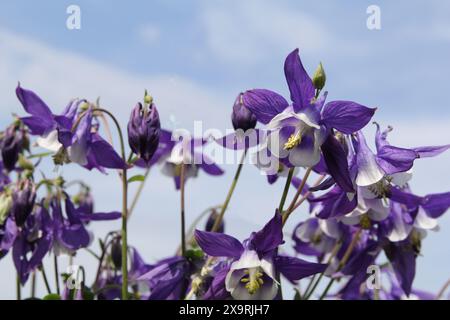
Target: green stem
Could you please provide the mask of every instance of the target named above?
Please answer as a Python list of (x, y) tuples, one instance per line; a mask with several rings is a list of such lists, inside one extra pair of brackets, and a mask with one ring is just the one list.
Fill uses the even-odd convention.
[[(293, 211), (293, 209), (304, 188), (306, 184), (306, 182), (312, 170), (311, 168), (308, 168), (305, 173), (305, 174), (297, 191), (289, 207), (285, 213), (283, 215), (283, 227), (290, 215)], [(281, 213), (283, 212), (281, 211), (280, 211)]]
[(46, 273), (43, 264), (40, 268), (40, 272), (41, 271), (45, 286), (47, 290), (47, 293), (50, 294), (51, 294), (51, 291), (47, 276), (46, 277)]
[(16, 298), (17, 300), (21, 300), (21, 286), (20, 277), (18, 273), (16, 276)]
[(219, 228), (230, 201), (233, 194), (242, 170), (245, 158), (247, 153), (247, 149), (245, 149), (243, 153), (236, 172), (231, 185), (224, 203), (222, 207), (218, 217), (217, 217), (211, 230), (211, 232), (216, 232)]
[(290, 169), (288, 175), (284, 189), (282, 196), (280, 200), (279, 209), (280, 215), (283, 211), (284, 205), (285, 204), (288, 193), (293, 176), (295, 167), (294, 169), (294, 167)]
[(181, 210), (180, 214), (181, 222), (181, 253), (183, 257), (186, 257), (186, 248), (185, 227), (185, 164), (183, 163), (181, 164), (180, 181), (180, 206)]
[(35, 298), (36, 290), (36, 271), (33, 271), (32, 275), (31, 284), (31, 294), (30, 292), (31, 298)]
[(131, 205), (128, 211), (128, 219), (129, 219), (137, 204), (140, 196), (144, 188), (145, 184), (145, 183), (150, 172), (150, 168), (151, 167), (147, 168), (145, 173), (144, 176), (144, 180), (142, 181), (141, 182), (131, 203)]
[[(122, 252), (122, 300), (127, 300), (128, 296), (128, 270), (127, 266), (128, 258), (127, 235), (127, 228), (128, 206), (128, 190), (127, 171), (127, 167), (125, 166), (122, 171), (122, 225), (121, 230)], [(120, 125), (117, 119), (112, 113), (107, 110), (99, 108), (95, 110), (106, 114), (110, 117), (115, 124), (119, 135), (121, 151), (121, 156), (125, 164), (127, 161), (125, 150), (125, 146), (124, 139)]]
[(60, 295), (59, 275), (59, 273), (58, 262), (57, 257), (55, 253), (54, 258), (54, 265), (55, 281), (57, 294)]
[[(345, 252), (343, 257), (339, 263), (336, 272), (340, 271), (345, 265), (350, 257), (351, 253), (352, 253), (354, 248), (358, 242), (361, 234), (362, 233), (362, 229), (360, 228), (353, 236), (353, 238), (350, 244)], [(319, 300), (323, 300), (324, 298), (327, 294), (336, 279), (332, 278), (329, 282), (327, 286), (322, 294), (319, 299)]]

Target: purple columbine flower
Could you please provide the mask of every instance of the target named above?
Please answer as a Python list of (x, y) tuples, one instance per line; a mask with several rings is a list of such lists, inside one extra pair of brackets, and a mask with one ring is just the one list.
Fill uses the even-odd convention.
[(280, 273), (292, 282), (325, 270), (326, 265), (322, 264), (311, 263), (297, 258), (279, 255), (278, 248), (283, 243), (282, 224), (282, 216), (277, 212), (273, 218), (258, 232), (253, 233), (250, 237), (242, 243), (233, 237), (225, 234), (206, 232), (196, 230), (195, 237), (198, 244), (204, 252), (213, 257), (227, 257), (233, 260), (224, 279), (226, 289), (234, 299), (258, 300), (271, 300), (275, 298), (278, 292), (278, 285), (277, 274)]
[[(87, 102), (84, 100), (74, 100), (70, 102), (61, 115), (54, 115), (48, 106), (32, 91), (24, 89), (19, 85), (16, 90), (17, 96), (24, 108), (31, 116), (20, 118), (23, 122), (30, 130), (31, 134), (39, 136), (36, 142), (41, 147), (49, 150), (55, 152), (54, 159), (57, 164), (62, 164), (68, 162), (74, 162), (79, 164), (90, 170), (95, 168), (102, 172), (107, 168), (114, 169), (123, 169), (126, 165), (122, 159), (115, 151), (110, 144), (101, 137), (98, 133), (98, 126), (93, 124), (93, 112), (92, 107), (88, 107), (88, 110), (78, 113), (80, 104)], [(81, 120), (76, 117), (82, 117)], [(73, 127), (77, 124), (76, 128)]]
[(149, 300), (176, 300), (184, 298), (189, 285), (191, 268), (189, 263), (184, 257), (175, 256), (160, 261), (155, 264), (152, 269), (138, 278), (137, 280), (142, 281), (148, 284), (150, 291)]
[(19, 227), (23, 226), (23, 225), (33, 210), (35, 204), (36, 196), (36, 187), (32, 181), (28, 179), (19, 182), (16, 189), (13, 193), (12, 198), (13, 202), (11, 210), (11, 215), (14, 217), (16, 225)]
[(312, 167), (319, 163), (322, 153), (330, 173), (341, 186), (348, 191), (352, 191), (352, 186), (348, 177), (343, 177), (342, 169), (341, 165), (346, 162), (335, 158), (341, 157), (343, 152), (320, 152), (324, 149), (340, 148), (329, 136), (333, 129), (345, 134), (350, 134), (363, 128), (370, 120), (376, 109), (371, 109), (350, 101), (336, 101), (330, 102), (325, 105), (326, 93), (319, 97), (315, 92), (313, 82), (306, 72), (298, 55), (298, 48), (288, 55), (285, 62), (285, 74), (293, 103), (291, 105), (280, 95), (272, 91), (264, 89), (256, 89), (245, 92), (243, 97), (244, 105), (253, 112), (259, 122), (266, 124), (270, 133), (265, 148), (283, 163), (290, 167), (295, 166)]
[(136, 105), (131, 114), (128, 124), (128, 139), (131, 150), (148, 164), (151, 160), (158, 147), (160, 131), (160, 122), (158, 112), (150, 96), (145, 95), (148, 100), (148, 103), (145, 102), (144, 107), (140, 102)]
[(244, 105), (243, 100), (243, 93), (240, 93), (236, 99), (234, 104), (231, 118), (234, 129), (236, 130), (240, 129), (244, 131), (244, 132), (250, 129), (255, 129), (257, 122), (256, 116)]
[(21, 128), (16, 124), (14, 124), (9, 127), (5, 131), (3, 136), (0, 140), (0, 146), (1, 154), (3, 161), (3, 165), (5, 169), (9, 171), (13, 171), (19, 158), (19, 154), (26, 148), (28, 143), (26, 138), (25, 129)]

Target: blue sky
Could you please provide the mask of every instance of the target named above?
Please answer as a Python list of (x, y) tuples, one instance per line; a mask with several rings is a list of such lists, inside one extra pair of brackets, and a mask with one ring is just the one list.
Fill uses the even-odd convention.
[[(176, 124), (189, 128), (195, 120), (203, 120), (205, 127), (229, 128), (230, 109), (236, 95), (243, 90), (256, 87), (270, 88), (288, 96), (282, 68), (285, 56), (298, 46), (304, 63), (311, 73), (321, 60), (328, 75), (327, 84), (330, 99), (348, 99), (379, 108), (375, 119), (385, 125), (393, 125), (392, 142), (402, 146), (410, 146), (449, 143), (450, 131), (449, 123), (450, 109), (447, 99), (450, 49), (450, 4), (440, 1), (412, 2), (408, 1), (176, 1), (31, 1), (0, 2), (0, 91), (3, 97), (0, 125), (7, 125), (11, 112), (22, 112), (13, 91), (18, 81), (38, 92), (53, 107), (60, 110), (71, 97), (84, 97), (93, 100), (100, 96), (103, 104), (118, 114), (122, 123), (126, 123), (130, 109), (146, 88), (153, 94), (166, 128)], [(140, 205), (130, 224), (131, 239), (149, 261), (168, 255), (178, 242), (178, 197), (169, 181), (155, 170), (145, 190), (149, 200)], [(272, 208), (280, 196), (282, 185), (267, 186), (254, 167), (247, 166), (229, 211), (229, 231), (242, 238), (273, 214), (263, 208)], [(449, 241), (450, 218), (446, 215), (441, 221), (441, 232), (428, 235), (424, 245), (424, 257), (419, 258), (418, 287), (436, 291), (449, 276), (450, 256), (447, 248), (441, 244)], [(191, 195), (188, 201), (188, 220), (192, 221), (199, 212), (222, 201), (234, 170), (232, 165), (225, 167), (227, 174), (221, 180), (203, 176), (189, 184)], [(448, 154), (435, 159), (425, 160), (417, 164), (413, 188), (420, 194), (450, 190), (450, 170), (448, 166), (450, 158)], [(119, 205), (119, 186), (114, 175), (87, 174), (73, 166), (61, 169), (69, 176), (83, 175), (92, 184), (97, 197), (99, 209), (116, 209)], [(381, 7), (381, 30), (371, 31), (366, 28), (366, 9), (371, 3)], [(67, 30), (66, 25), (66, 9), (71, 3), (81, 7), (81, 30)], [(14, 285), (13, 280), (1, 278), (6, 283), (0, 290), (0, 297), (8, 297)], [(112, 223), (93, 227), (98, 234), (119, 226)], [(80, 263), (92, 263), (88, 256), (79, 255)], [(11, 266), (2, 261), (0, 270), (8, 270)]]

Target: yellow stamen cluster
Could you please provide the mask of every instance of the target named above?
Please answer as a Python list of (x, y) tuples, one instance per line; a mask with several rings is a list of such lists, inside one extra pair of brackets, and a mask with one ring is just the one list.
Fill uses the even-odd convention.
[(371, 221), (370, 217), (366, 214), (365, 214), (361, 216), (360, 221), (360, 225), (362, 229), (366, 229), (367, 230), (371, 228)]
[(253, 294), (257, 292), (261, 287), (264, 283), (262, 278), (263, 274), (263, 273), (255, 269), (250, 270), (248, 269), (244, 271), (247, 276), (244, 276), (241, 280), (241, 282), (246, 284), (245, 287), (248, 290), (249, 294)]
[(287, 142), (284, 145), (284, 149), (286, 150), (290, 150), (299, 145), (302, 139), (300, 132), (296, 133), (298, 134), (293, 134), (289, 137)]
[(391, 184), (392, 178), (390, 177), (386, 177), (375, 184), (367, 188), (371, 191), (371, 192), (377, 196), (385, 199), (389, 192), (391, 187), (390, 182)]

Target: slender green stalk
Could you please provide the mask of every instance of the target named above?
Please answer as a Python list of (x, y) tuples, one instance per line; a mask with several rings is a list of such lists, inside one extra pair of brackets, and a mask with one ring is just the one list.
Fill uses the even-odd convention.
[[(127, 233), (128, 204), (128, 190), (127, 171), (127, 167), (124, 167), (122, 171), (122, 225), (121, 230), (122, 252), (122, 300), (128, 300), (128, 266), (127, 268), (128, 260)], [(124, 137), (119, 123), (115, 116), (109, 111), (104, 109), (99, 108), (95, 111), (99, 111), (108, 115), (112, 120), (114, 122), (118, 132), (120, 141), (121, 153), (122, 158), (125, 163), (127, 162), (125, 151)]]
[(16, 276), (16, 298), (17, 300), (21, 300), (21, 286), (20, 277), (18, 273)]
[[(308, 168), (305, 173), (305, 174), (297, 191), (289, 207), (285, 213), (283, 215), (283, 227), (290, 215), (293, 211), (293, 209), (305, 186), (306, 184), (306, 182), (312, 170), (311, 168)], [(282, 210), (279, 211), (282, 212)]]
[(180, 181), (180, 203), (181, 213), (180, 211), (181, 217), (180, 215), (181, 221), (181, 253), (183, 257), (186, 257), (186, 248), (185, 227), (185, 168), (186, 170), (185, 165), (184, 163), (181, 164)]
[(54, 265), (55, 281), (57, 294), (60, 295), (60, 290), (59, 277), (59, 273), (58, 262), (56, 254), (54, 256), (53, 262), (54, 260)]
[(137, 204), (141, 194), (144, 188), (145, 184), (145, 183), (150, 172), (150, 167), (146, 169), (144, 176), (144, 180), (142, 181), (141, 182), (131, 203), (131, 205), (128, 211), (128, 219), (129, 219)]
[[(339, 263), (336, 271), (340, 271), (345, 265), (350, 257), (351, 253), (352, 253), (354, 248), (358, 242), (361, 234), (362, 233), (362, 229), (360, 228), (353, 236), (353, 238), (347, 249), (344, 254), (344, 255)], [(323, 300), (327, 294), (335, 280), (337, 279), (333, 278), (331, 278), (327, 286), (322, 294), (319, 299), (319, 300)]]
[(288, 175), (284, 189), (282, 196), (280, 200), (279, 209), (280, 215), (283, 211), (284, 205), (286, 201), (287, 196), (289, 191), (290, 186), (293, 176), (295, 167), (294, 169), (294, 167), (290, 169)]
[(444, 285), (439, 292), (436, 297), (436, 300), (440, 300), (444, 294), (446, 290), (450, 287), (450, 278)]
[[(325, 272), (324, 270), (319, 276), (319, 277), (310, 290), (307, 289), (304, 294), (305, 300), (308, 300), (312, 295), (316, 289), (318, 285), (324, 276)], [(333, 248), (330, 256), (328, 259), (326, 264), (329, 265), (330, 265), (332, 261), (337, 254), (342, 244), (342, 242), (340, 241), (338, 241)], [(310, 285), (312, 283), (311, 281)]]
[(241, 173), (246, 155), (247, 153), (247, 149), (245, 149), (240, 160), (239, 164), (231, 185), (224, 203), (222, 207), (218, 217), (216, 218), (213, 226), (211, 230), (211, 232), (216, 232), (219, 228), (224, 216), (225, 212), (226, 211), (234, 191)]
[(40, 268), (40, 270), (42, 274), (43, 280), (48, 294), (51, 294), (51, 290), (45, 270), (43, 264)]
[(30, 294), (31, 298), (35, 298), (36, 290), (36, 271), (33, 271), (32, 275), (31, 284)]

